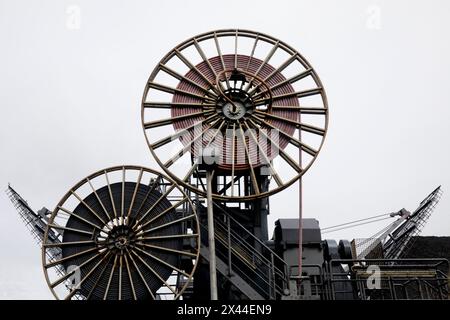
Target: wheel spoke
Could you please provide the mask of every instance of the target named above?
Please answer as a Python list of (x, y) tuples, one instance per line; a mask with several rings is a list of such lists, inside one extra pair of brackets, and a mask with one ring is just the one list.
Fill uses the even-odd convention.
[(281, 149), (279, 145), (274, 142), (270, 137), (261, 130), (260, 133), (272, 144), (270, 145), (276, 147), (279, 152), (281, 157), (296, 171), (299, 173), (300, 173), (304, 170), (296, 163), (296, 161), (291, 158), (285, 151)]
[[(85, 280), (91, 276), (91, 275), (98, 267), (103, 261), (106, 257), (105, 255), (91, 270), (87, 273), (83, 279), (81, 279), (80, 283), (77, 285), (80, 286), (84, 283)], [(78, 290), (74, 290), (68, 294), (65, 298), (65, 300), (69, 300), (70, 299), (75, 295)]]
[(163, 109), (182, 108), (187, 108), (185, 107), (192, 108), (214, 108), (216, 104), (210, 103), (185, 103), (165, 102), (156, 102), (148, 101), (143, 103), (143, 107), (146, 108), (159, 108)]
[(125, 262), (128, 275), (131, 287), (134, 300), (137, 300), (137, 297), (131, 272), (127, 256), (127, 253), (124, 257)]
[(111, 220), (113, 219), (110, 214), (106, 209), (97, 192), (93, 186), (90, 179), (88, 178), (86, 178), (86, 180), (93, 191), (93, 192), (102, 208), (106, 216)]
[(124, 211), (124, 207), (125, 187), (125, 180), (126, 178), (125, 167), (122, 167), (122, 183), (121, 188), (122, 186), (121, 193), (121, 221), (123, 224), (124, 215), (125, 215)]
[(276, 84), (272, 87), (269, 89), (273, 90), (277, 89), (287, 84), (292, 84), (296, 82), (305, 78), (313, 73), (313, 69), (309, 68), (302, 72), (290, 78)]
[[(217, 136), (221, 131), (226, 122), (225, 120), (222, 120), (218, 128), (211, 138), (209, 140), (204, 149), (208, 148), (216, 138)], [(198, 160), (195, 160), (194, 164), (191, 167), (185, 176), (183, 180), (183, 181), (187, 182), (193, 173), (197, 170), (198, 166)], [(167, 163), (166, 161), (165, 167), (167, 167), (173, 164), (174, 163), (171, 163), (169, 164), (170, 159)], [(200, 180), (203, 186), (203, 183), (200, 178)], [(210, 127), (210, 128), (211, 129), (213, 126)], [(204, 185), (203, 188), (205, 190)]]
[(152, 248), (158, 250), (170, 252), (188, 256), (192, 257), (196, 257), (197, 255), (190, 252), (178, 250), (160, 246), (148, 244), (142, 243), (137, 243), (137, 244), (145, 247)]
[(254, 135), (251, 128), (250, 127), (247, 122), (247, 121), (244, 120), (244, 124), (246, 127), (255, 144), (258, 146), (258, 149), (261, 153), (267, 165), (269, 165), (269, 166), (271, 170), (271, 174), (274, 178), (276, 182), (279, 187), (283, 185), (283, 182), (274, 168), (271, 163), (271, 161), (268, 157), (265, 151), (259, 144), (257, 139)]
[(257, 114), (258, 115), (262, 115), (261, 116), (270, 118), (288, 123), (297, 127), (304, 131), (323, 136), (325, 133), (325, 129), (310, 125), (301, 123), (297, 121), (278, 116), (268, 113), (263, 112), (259, 110), (255, 110), (255, 118)]
[(147, 290), (150, 294), (153, 300), (155, 300), (155, 297), (153, 293), (149, 287), (140, 269), (136, 263), (134, 259), (128, 250), (127, 248), (126, 250), (127, 254), (135, 267), (141, 279), (141, 280), (144, 284)]
[(310, 107), (290, 106), (271, 106), (272, 110), (284, 110), (299, 111), (301, 115), (302, 114), (315, 115), (326, 115), (328, 109), (324, 108)]
[(122, 272), (123, 266), (122, 261), (123, 257), (124, 256), (120, 255), (119, 262), (119, 285), (118, 296), (118, 300), (122, 300)]
[(142, 177), (143, 173), (143, 169), (141, 167), (139, 174), (137, 182), (133, 193), (131, 201), (126, 218), (126, 223), (128, 224), (132, 209), (134, 205), (136, 195), (141, 182)]
[(79, 252), (76, 253), (60, 259), (50, 262), (44, 266), (47, 269), (55, 266), (71, 259), (87, 254), (99, 249), (96, 247), (93, 248), (92, 248)]
[(300, 127), (300, 129), (303, 131), (318, 135), (323, 136), (325, 135), (325, 129), (324, 129), (314, 126), (306, 124), (302, 124), (301, 122)]
[(99, 216), (97, 212), (96, 212), (82, 199), (81, 198), (74, 190), (70, 190), (70, 193), (76, 197), (93, 215), (101, 222), (105, 225), (107, 225), (107, 222)]
[(162, 216), (175, 209), (181, 205), (187, 202), (188, 199), (185, 196), (185, 198), (179, 201), (168, 208), (164, 210), (160, 213), (153, 217), (152, 218), (141, 225), (140, 228), (141, 229), (153, 222)]
[[(219, 55), (223, 70), (226, 70), (225, 61), (224, 63), (223, 55), (222, 55), (219, 43), (216, 32), (215, 34), (214, 32), (214, 38), (216, 47), (218, 54)], [(225, 72), (225, 79), (227, 88), (229, 89), (231, 88), (229, 82), (228, 77), (227, 79), (227, 75)]]
[[(306, 144), (295, 138), (289, 134), (275, 127), (269, 123), (261, 119), (254, 117), (255, 120), (274, 130), (276, 130), (280, 133), (286, 138), (288, 139), (291, 144), (298, 148), (300, 148), (307, 153), (314, 157), (317, 155), (318, 151)], [(250, 119), (249, 120), (254, 126), (258, 126), (252, 121), (254, 120)]]
[(82, 230), (74, 228), (59, 226), (61, 225), (52, 224), (47, 225), (51, 228), (57, 229), (60, 230), (64, 230), (78, 233), (85, 234), (91, 236), (93, 235), (93, 232), (91, 231)]
[[(73, 271), (68, 272), (63, 276), (53, 282), (49, 285), (52, 289), (53, 288), (57, 286), (66, 280), (73, 274), (75, 273), (76, 269), (71, 270)], [(102, 252), (100, 252), (98, 253), (84, 262), (78, 266), (77, 265), (78, 269), (80, 269), (92, 261), (96, 258), (102, 255)]]
[(251, 61), (253, 58), (257, 45), (257, 44), (259, 40), (259, 34), (257, 34), (255, 38), (255, 40), (247, 63), (246, 70), (247, 72), (249, 69), (249, 68)]
[(93, 223), (86, 219), (73, 212), (69, 210), (64, 208), (65, 207), (58, 206), (59, 209), (67, 214), (75, 217), (79, 220), (84, 222), (89, 225), (101, 231), (104, 229), (100, 226), (94, 223)]
[[(204, 135), (207, 131), (212, 129), (214, 126), (219, 120), (218, 118), (217, 121), (216, 121), (208, 127), (204, 128), (201, 133), (189, 141), (183, 148), (183, 149), (166, 161), (163, 166), (166, 168), (168, 168), (173, 165), (176, 161), (183, 157), (183, 155), (191, 149), (192, 145), (196, 142), (201, 138), (205, 136)], [(211, 119), (215, 119), (219, 117), (217, 114), (213, 114), (210, 118), (211, 121)]]
[(224, 121), (223, 119), (220, 123), (220, 124), (218, 128), (206, 145), (205, 148), (209, 147), (213, 141), (214, 141), (217, 136), (221, 131), (221, 130), (226, 123), (225, 119)]
[(204, 111), (200, 112), (196, 112), (183, 115), (165, 119), (157, 120), (145, 123), (144, 122), (144, 127), (145, 129), (149, 129), (158, 127), (172, 124), (178, 121), (188, 119), (188, 118), (204, 116), (208, 115), (213, 111)]
[[(173, 134), (163, 138), (149, 145), (154, 150), (169, 143), (186, 134), (190, 134), (191, 131), (197, 126), (204, 125), (202, 124), (207, 123), (212, 120), (218, 117), (215, 113), (213, 115), (200, 121), (193, 124)], [(209, 130), (212, 126), (212, 125), (208, 128)]]
[[(217, 78), (217, 74), (211, 63), (203, 51), (197, 40), (194, 37), (193, 42), (194, 40), (194, 45), (196, 49), (200, 55), (204, 62), (206, 62), (214, 77)], [(223, 84), (219, 81), (219, 85), (223, 88)]]
[(279, 46), (279, 41), (277, 41), (274, 46), (273, 46), (263, 62), (258, 68), (257, 70), (253, 76), (244, 89), (244, 91), (248, 92), (256, 76), (258, 76), (263, 67), (265, 66), (272, 57)]
[(152, 228), (147, 230), (143, 231), (143, 234), (145, 234), (156, 231), (157, 230), (170, 226), (184, 221), (195, 218), (195, 214), (192, 214), (172, 221)]
[(104, 265), (101, 271), (99, 276), (98, 276), (96, 281), (89, 292), (89, 293), (86, 298), (88, 301), (97, 286), (100, 280), (103, 276), (108, 266), (110, 261), (111, 261), (111, 256), (112, 258), (111, 252), (108, 252), (105, 257), (105, 260), (108, 255), (108, 261)]
[(154, 180), (149, 183), (149, 187), (150, 187), (146, 194), (146, 195), (141, 203), (138, 210), (137, 209), (135, 218), (137, 218), (142, 208), (146, 202), (150, 194), (154, 191), (156, 187), (159, 183), (158, 181), (162, 180), (162, 176), (160, 175), (158, 175)]
[[(321, 94), (323, 89), (321, 88), (314, 88), (312, 89), (304, 90), (302, 91), (289, 93), (276, 96), (273, 96), (272, 99), (273, 101), (282, 99), (287, 98), (295, 97), (300, 98), (306, 97), (314, 95)], [(270, 99), (262, 98), (264, 99), (259, 99), (254, 101), (254, 105), (257, 106), (263, 105), (268, 103)]]
[(48, 248), (59, 247), (75, 245), (80, 245), (95, 244), (95, 241), (91, 240), (86, 240), (88, 241), (77, 241), (67, 242), (49, 243), (45, 243), (44, 242), (43, 247)]
[(219, 94), (219, 93), (215, 87), (214, 82), (212, 82), (195, 66), (177, 49), (175, 49), (175, 54), (190, 70), (194, 70), (197, 74), (201, 76), (206, 82), (210, 84), (212, 90), (217, 94)]
[(112, 278), (116, 267), (117, 261), (117, 254), (114, 259), (113, 265), (110, 272), (108, 281), (107, 285), (103, 298), (103, 300), (106, 300), (107, 298), (108, 292), (109, 294), (109, 289), (111, 284)]
[(137, 227), (139, 223), (141, 223), (145, 218), (161, 201), (167, 197), (167, 195), (175, 189), (175, 184), (172, 184), (172, 186), (164, 192), (150, 208), (139, 218), (135, 217), (137, 218), (135, 222), (134, 227)]
[(190, 169), (187, 173), (183, 179), (184, 182), (187, 182), (194, 171), (197, 169), (198, 165), (198, 160), (195, 160), (193, 164)]
[[(297, 59), (297, 53), (295, 53), (292, 55), (283, 63), (276, 69), (270, 73), (267, 77), (264, 78), (264, 81), (267, 81), (271, 79), (275, 74), (279, 74), (293, 62)], [(249, 93), (250, 95), (250, 92)]]
[(178, 234), (176, 235), (170, 235), (160, 236), (142, 237), (138, 239), (141, 240), (154, 240), (169, 239), (188, 238), (194, 237), (198, 237), (200, 235), (196, 234)]
[(236, 132), (236, 125), (237, 124), (233, 123), (232, 136), (232, 150), (231, 157), (232, 161), (231, 178), (232, 185), (231, 186), (231, 195), (233, 198), (234, 194), (234, 188), (235, 170), (235, 160), (236, 154), (235, 156)]
[(150, 265), (149, 266), (145, 260), (144, 260), (132, 249), (131, 251), (153, 274), (170, 289), (174, 295), (177, 295), (173, 288), (153, 269)]
[(235, 38), (235, 47), (234, 64), (234, 69), (237, 69), (237, 57), (238, 53), (237, 55), (238, 49), (237, 51), (238, 45), (238, 32), (236, 29)]
[(295, 120), (289, 119), (279, 116), (270, 113), (259, 111), (261, 110), (255, 110), (255, 112), (254, 116), (260, 119), (262, 118), (257, 117), (258, 115), (262, 117), (263, 118), (265, 117), (270, 118), (276, 120), (285, 122), (296, 127), (297, 127), (301, 126), (299, 122)]
[(113, 197), (111, 188), (109, 180), (107, 171), (105, 169), (104, 173), (106, 180), (108, 188), (109, 194), (110, 199), (114, 214), (115, 217), (118, 218), (117, 211), (116, 212), (115, 202)]
[(199, 89), (211, 98), (215, 100), (218, 96), (214, 93), (203, 87), (201, 85), (194, 81), (181, 75), (174, 70), (170, 68), (163, 64), (160, 64), (161, 71), (162, 70), (168, 74), (181, 81), (184, 81), (194, 86)]
[(213, 102), (216, 100), (209, 97), (200, 95), (187, 91), (167, 86), (162, 84), (151, 82), (149, 82), (148, 85), (149, 88), (152, 89), (168, 93), (173, 95), (178, 94), (191, 97), (196, 98), (202, 101), (206, 101)]
[(182, 274), (186, 277), (190, 277), (188, 276), (190, 275), (180, 269), (159, 258), (137, 247), (135, 247), (135, 248), (149, 257), (172, 269)]
[[(292, 77), (279, 82), (275, 84), (271, 87), (269, 87), (270, 90), (274, 90), (289, 84), (292, 84), (312, 74), (313, 70), (309, 68), (304, 71)], [(282, 69), (286, 68), (289, 64), (296, 60), (296, 57), (297, 56), (293, 55), (282, 65), (277, 69), (273, 71), (270, 75), (265, 78), (264, 77), (264, 82), (266, 82), (276, 74), (280, 72), (280, 68)], [(260, 83), (254, 87), (250, 90), (249, 90), (248, 94), (254, 98), (252, 99), (257, 99), (260, 95), (264, 93), (264, 91), (260, 93), (256, 94), (255, 93), (257, 89), (261, 86), (261, 83)]]
[(240, 136), (241, 136), (244, 147), (244, 150), (246, 155), (250, 170), (252, 184), (254, 189), (255, 194), (259, 194), (260, 193), (258, 184), (257, 180), (253, 167), (252, 161), (251, 161), (249, 152), (245, 138), (244, 132), (240, 123), (239, 124)]

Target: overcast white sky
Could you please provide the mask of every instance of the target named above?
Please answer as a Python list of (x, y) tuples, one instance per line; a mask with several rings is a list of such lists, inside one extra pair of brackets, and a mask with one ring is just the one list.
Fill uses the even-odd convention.
[[(424, 231), (424, 235), (450, 235), (450, 155), (448, 141), (450, 137), (450, 1), (382, 1), (376, 0), (332, 1), (238, 1), (230, 0), (220, 3), (212, 1), (92, 1), (34, 1), (0, 0), (0, 160), (0, 187), (5, 190), (9, 181), (37, 210), (44, 205), (51, 209), (68, 189), (80, 179), (101, 168), (118, 164), (137, 164), (157, 168), (148, 151), (140, 123), (140, 102), (144, 85), (151, 71), (164, 54), (180, 42), (199, 33), (222, 28), (241, 28), (264, 32), (285, 41), (305, 56), (317, 71), (327, 91), (330, 110), (330, 124), (327, 139), (319, 157), (304, 178), (304, 216), (318, 218), (322, 227), (405, 208), (411, 210), (436, 186), (443, 184), (444, 196)], [(0, 194), (1, 251), (0, 270), (0, 299), (52, 299), (42, 273), (40, 251), (20, 221), (6, 195)], [(271, 198), (270, 226), (279, 217), (297, 217), (298, 189), (294, 186)], [(336, 240), (370, 236), (386, 224), (375, 225), (328, 235)], [(69, 18), (80, 9), (79, 29)]]

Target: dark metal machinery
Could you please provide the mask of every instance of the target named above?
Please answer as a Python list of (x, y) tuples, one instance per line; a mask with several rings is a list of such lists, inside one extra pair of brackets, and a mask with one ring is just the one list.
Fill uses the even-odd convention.
[[(47, 222), (47, 227), (42, 243), (44, 272), (49, 286), (56, 298), (71, 299), (106, 299), (110, 300), (135, 299), (160, 299), (177, 298), (190, 286), (199, 253), (199, 225), (191, 200), (178, 185), (162, 174), (146, 168), (128, 165), (109, 168), (96, 172), (77, 183), (58, 203)], [(50, 234), (59, 233), (55, 241)], [(59, 249), (58, 254), (53, 254), (55, 248)]]
[[(403, 298), (442, 299), (447, 293), (445, 270), (447, 262), (443, 259), (402, 260), (391, 252), (406, 251), (413, 235), (417, 235), (439, 199), (433, 196), (428, 197), (415, 212), (391, 228), (389, 240), (378, 241), (370, 250), (372, 256), (355, 254), (356, 246), (348, 241), (324, 240), (317, 219), (302, 219), (302, 239), (299, 239), (299, 219), (278, 219), (273, 236), (269, 237), (267, 217), (270, 212), (269, 197), (298, 181), (314, 162), (323, 145), (328, 125), (328, 105), (323, 85), (311, 65), (297, 51), (278, 39), (253, 31), (229, 29), (205, 33), (184, 41), (164, 56), (151, 74), (144, 91), (141, 110), (143, 130), (151, 153), (165, 173), (142, 167), (126, 165), (101, 170), (76, 183), (51, 212), (34, 213), (23, 199), (10, 187), (8, 193), (19, 212), (42, 245), (44, 274), (51, 290), (57, 299), (210, 299), (216, 290), (219, 299), (399, 299)], [(380, 273), (380, 284), (376, 289), (370, 285), (372, 268)], [(211, 265), (217, 273), (217, 286), (210, 280)], [(381, 248), (381, 256), (373, 256), (374, 247)], [(303, 252), (299, 261), (299, 241)], [(440, 189), (432, 194), (440, 196)]]
[[(276, 222), (273, 240), (275, 250), (289, 266), (290, 294), (281, 298), (288, 299), (356, 300), (399, 299), (448, 299), (448, 281), (449, 265), (448, 260), (442, 257), (429, 258), (401, 259), (397, 257), (404, 257), (413, 246), (414, 237), (418, 234), (438, 202), (442, 192), (440, 186), (424, 199), (413, 213), (391, 224), (381, 231), (382, 237), (366, 239), (357, 245), (346, 240), (322, 240), (318, 221), (314, 219), (304, 219), (303, 248), (303, 258), (304, 264), (302, 277), (298, 276), (297, 250), (298, 240), (298, 219), (281, 219)], [(365, 241), (369, 241), (372, 245), (366, 246)], [(361, 257), (360, 250), (365, 253)], [(373, 283), (378, 281), (377, 286)]]

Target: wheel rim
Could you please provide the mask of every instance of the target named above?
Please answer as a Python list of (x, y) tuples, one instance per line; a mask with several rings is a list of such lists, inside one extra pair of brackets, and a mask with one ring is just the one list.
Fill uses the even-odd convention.
[(153, 170), (136, 166), (118, 166), (96, 172), (81, 181), (70, 190), (57, 205), (50, 218), (43, 242), (43, 266), (48, 285), (57, 299), (102, 299), (113, 300), (170, 299), (177, 299), (191, 282), (198, 258), (199, 250), (198, 220), (191, 201), (184, 191), (171, 179)]
[[(314, 162), (323, 145), (328, 123), (328, 109), (325, 91), (315, 71), (305, 59), (293, 49), (279, 40), (263, 34), (245, 30), (219, 30), (196, 36), (180, 44), (165, 56), (151, 74), (145, 89), (142, 102), (142, 125), (151, 153), (165, 172), (179, 183), (199, 194), (205, 195), (205, 190), (193, 185), (192, 180), (198, 169), (197, 159), (201, 150), (210, 147), (220, 151), (221, 161), (217, 167), (218, 171), (226, 172), (231, 182), (243, 172), (250, 172), (254, 193), (237, 198), (232, 189), (222, 194), (213, 191), (213, 198), (228, 201), (251, 200), (271, 195), (284, 189), (300, 178)], [(276, 183), (266, 191), (262, 191), (257, 187), (255, 168), (265, 167)], [(275, 160), (282, 163), (290, 170), (289, 174), (280, 174), (274, 164)], [(252, 45), (246, 50), (238, 45), (245, 40), (251, 40)], [(263, 54), (258, 50), (262, 43), (268, 49)], [(234, 45), (223, 45), (226, 39), (234, 41)], [(278, 139), (270, 138), (275, 129)], [(275, 58), (282, 62), (272, 65)], [(225, 144), (218, 136), (225, 137)], [(246, 134), (252, 130), (255, 134)]]

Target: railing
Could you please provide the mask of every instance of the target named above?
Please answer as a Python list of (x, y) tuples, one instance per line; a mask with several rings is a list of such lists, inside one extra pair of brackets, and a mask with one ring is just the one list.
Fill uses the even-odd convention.
[(291, 282), (291, 290), (295, 285), (296, 291), (298, 296), (306, 296), (306, 291), (309, 291), (309, 297), (320, 297), (320, 299), (324, 299), (324, 278), (323, 269), (321, 265), (315, 264), (303, 264), (301, 269), (308, 274), (307, 276), (299, 275), (299, 265), (291, 265), (289, 268), (289, 278)]
[[(368, 300), (382, 300), (415, 299), (419, 300), (428, 299), (448, 299), (448, 279), (446, 273), (442, 270), (448, 270), (449, 264), (446, 259), (367, 259), (359, 260), (337, 259), (329, 261), (325, 266), (324, 281), (325, 299), (336, 300), (341, 299), (346, 295), (354, 295), (353, 299)], [(379, 287), (374, 287), (367, 284), (375, 279), (379, 279)], [(371, 266), (376, 266), (375, 270), (379, 270), (379, 275), (367, 269)], [(342, 265), (349, 265), (348, 271), (338, 267)]]
[[(214, 203), (220, 214), (215, 214), (214, 220), (215, 224), (216, 254), (221, 260), (228, 264), (228, 275), (237, 274), (265, 299), (275, 299), (280, 296), (285, 294), (289, 288), (287, 264), (272, 250), (262, 241), (254, 235), (235, 219), (229, 215), (227, 211), (219, 205)], [(206, 225), (201, 224), (201, 227), (206, 234), (207, 229)]]

